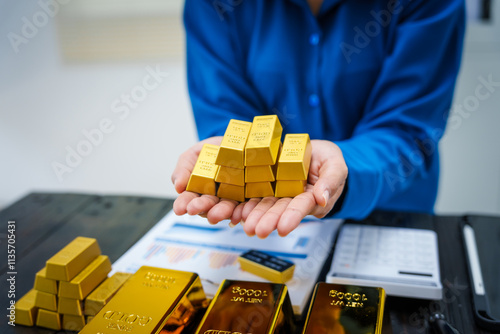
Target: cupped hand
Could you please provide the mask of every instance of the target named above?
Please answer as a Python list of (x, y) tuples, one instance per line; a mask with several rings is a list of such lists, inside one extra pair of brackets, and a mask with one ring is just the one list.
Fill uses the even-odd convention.
[(312, 151), (308, 182), (305, 192), (293, 198), (276, 198), (272, 197), (260, 198), (254, 198), (242, 203), (209, 195), (202, 195), (185, 190), (191, 173), (204, 143), (219, 145), (223, 137), (213, 137), (198, 143), (182, 154), (172, 175), (172, 181), (176, 190), (180, 194), (174, 203), (174, 212), (179, 215), (185, 214), (206, 216), (210, 223), (214, 224), (226, 219), (230, 219), (232, 226), (244, 221), (244, 229), (248, 236), (256, 235), (260, 238), (264, 238), (277, 229), (280, 236), (286, 236), (297, 227), (302, 219), (309, 214), (321, 218), (330, 212), (343, 190), (348, 172), (340, 148), (332, 142), (321, 140), (311, 140)]

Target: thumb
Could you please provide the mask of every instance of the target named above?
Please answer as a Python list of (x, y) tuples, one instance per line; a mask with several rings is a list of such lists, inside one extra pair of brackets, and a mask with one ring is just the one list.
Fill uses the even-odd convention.
[(347, 177), (347, 167), (344, 161), (336, 161), (333, 159), (326, 159), (320, 169), (318, 174), (318, 178), (313, 188), (313, 194), (317, 204), (323, 207), (326, 207), (331, 199), (339, 196), (339, 190), (342, 191)]

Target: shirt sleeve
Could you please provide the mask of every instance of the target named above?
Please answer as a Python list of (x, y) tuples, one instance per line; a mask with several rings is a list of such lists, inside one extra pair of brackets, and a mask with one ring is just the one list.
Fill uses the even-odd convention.
[[(349, 188), (345, 195), (342, 208), (333, 216), (347, 218), (364, 218), (375, 208), (383, 208), (384, 204), (395, 200), (410, 187), (438, 173), (438, 142), (443, 133), (453, 94), (455, 82), (460, 63), (465, 25), (465, 13), (463, 1), (452, 0), (440, 1), (413, 1), (403, 7), (399, 7), (402, 11), (390, 46), (379, 75), (367, 101), (362, 118), (357, 125), (351, 138), (337, 143), (342, 151), (349, 170), (348, 180)], [(426, 189), (415, 200), (434, 205), (437, 186), (433, 193)]]
[(186, 33), (187, 71), (188, 87), (199, 138), (203, 139), (216, 135), (223, 135), (228, 123), (231, 118), (242, 120), (251, 121), (254, 116), (264, 113), (264, 108), (260, 98), (245, 74), (244, 61), (245, 55), (241, 48), (241, 44), (236, 35), (235, 28), (234, 16), (223, 12), (231, 9), (219, 5), (214, 1), (186, 0), (184, 10), (184, 22)]

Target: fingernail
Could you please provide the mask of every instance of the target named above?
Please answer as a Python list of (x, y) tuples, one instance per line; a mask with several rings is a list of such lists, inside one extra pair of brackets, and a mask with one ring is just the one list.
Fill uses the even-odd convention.
[(242, 219), (240, 222), (241, 225), (244, 225), (245, 223), (244, 219), (243, 221)]
[(236, 225), (231, 222), (230, 221), (228, 225), (230, 228), (234, 228)]
[(325, 190), (323, 194), (324, 199), (325, 201), (323, 207), (326, 207), (327, 204), (329, 199), (329, 191), (327, 190)]

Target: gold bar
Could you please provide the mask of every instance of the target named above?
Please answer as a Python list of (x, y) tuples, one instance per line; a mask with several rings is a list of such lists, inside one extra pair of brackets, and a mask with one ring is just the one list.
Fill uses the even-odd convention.
[(107, 275), (111, 270), (111, 263), (107, 255), (100, 255), (78, 274), (74, 279), (69, 282), (60, 281), (59, 287), (58, 296), (63, 297), (82, 300), (98, 285), (107, 277)]
[(37, 317), (38, 307), (35, 306), (36, 290), (32, 289), (28, 292), (18, 300), (16, 301), (15, 306), (15, 324), (27, 326), (33, 326)]
[(273, 197), (274, 195), (274, 182), (253, 182), (251, 183), (246, 183), (245, 192), (245, 194), (246, 198), (265, 197)]
[(111, 299), (122, 286), (133, 274), (127, 273), (117, 272), (103, 282), (95, 289), (85, 298), (84, 315), (93, 315), (97, 314), (102, 307)]
[(282, 145), (280, 141), (277, 159), (274, 165), (250, 166), (245, 168), (245, 182), (249, 183), (250, 182), (273, 182), (276, 180), (276, 176), (279, 158), (282, 147)]
[(204, 145), (200, 153), (187, 185), (186, 190), (202, 194), (212, 195), (216, 195), (216, 187), (215, 178), (218, 166), (215, 163), (219, 148), (217, 145), (205, 144)]
[(221, 165), (218, 169), (215, 180), (217, 182), (236, 185), (239, 186), (245, 186), (245, 169), (240, 169), (223, 166)]
[(293, 278), (295, 266), (293, 262), (278, 258), (269, 254), (255, 250), (251, 250), (238, 257), (241, 269), (266, 279), (275, 283), (284, 283)]
[(79, 334), (115, 334), (119, 331), (135, 334), (158, 334), (164, 327), (173, 333), (180, 333), (186, 327), (201, 308), (205, 307), (206, 299), (199, 276), (194, 273), (144, 266), (139, 269), (81, 332)]
[(385, 300), (385, 292), (383, 288), (366, 287), (346, 285), (323, 283), (318, 283), (315, 288), (302, 334), (329, 333), (369, 333), (380, 334), (382, 329), (382, 323)]
[(57, 253), (48, 260), (46, 262), (46, 277), (50, 279), (65, 281), (69, 281), (72, 279), (84, 268), (101, 253), (101, 252), (96, 239), (83, 237), (77, 237)]
[(94, 316), (95, 315), (90, 315), (92, 316), (86, 316), (86, 324), (87, 324), (91, 321), (93, 320)]
[(258, 116), (254, 117), (252, 126), (245, 150), (245, 166), (251, 166), (274, 165), (276, 162), (282, 135), (282, 127), (278, 118), (276, 115), (270, 115), (268, 116)]
[(46, 275), (46, 267), (45, 267), (38, 272), (37, 273), (35, 277), (34, 288), (34, 289), (45, 292), (53, 294), (57, 294), (58, 288), (58, 281), (51, 279), (47, 278)]
[(255, 166), (250, 166), (245, 168), (245, 182), (249, 183), (252, 182), (272, 182), (276, 180), (275, 175), (276, 177), (276, 170), (277, 164), (273, 165)]
[(252, 124), (253, 123), (249, 122), (231, 119), (226, 130), (220, 146), (217, 158), (215, 164), (240, 169), (244, 169), (244, 162), (245, 148)]
[(196, 332), (200, 334), (233, 333), (251, 333), (255, 334), (284, 333), (294, 333), (293, 311), (288, 294), (286, 285), (282, 284), (258, 282), (224, 280), (220, 286), (216, 294), (202, 320)]
[(245, 186), (239, 186), (230, 184), (222, 183), (219, 186), (218, 190), (217, 195), (220, 198), (224, 198), (233, 200), (241, 202), (245, 202)]
[(279, 180), (307, 180), (310, 165), (312, 149), (310, 139), (308, 134), (287, 134), (285, 137), (282, 150), (278, 162), (278, 167), (276, 179)]
[(60, 315), (56, 312), (43, 309), (39, 309), (37, 317), (36, 326), (56, 330), (61, 330), (61, 322)]
[(56, 312), (57, 310), (57, 296), (54, 294), (50, 294), (45, 292), (34, 290), (36, 291), (35, 302), (35, 306), (39, 308)]
[(277, 180), (276, 185), (275, 197), (294, 197), (304, 192), (307, 182), (306, 180)]
[(80, 316), (83, 315), (82, 301), (77, 299), (67, 298), (63, 297), (59, 297), (58, 302), (58, 307), (57, 312), (61, 314), (74, 315)]
[(78, 331), (82, 330), (86, 323), (85, 321), (85, 317), (81, 315), (75, 315), (63, 314), (62, 317), (62, 330)]

